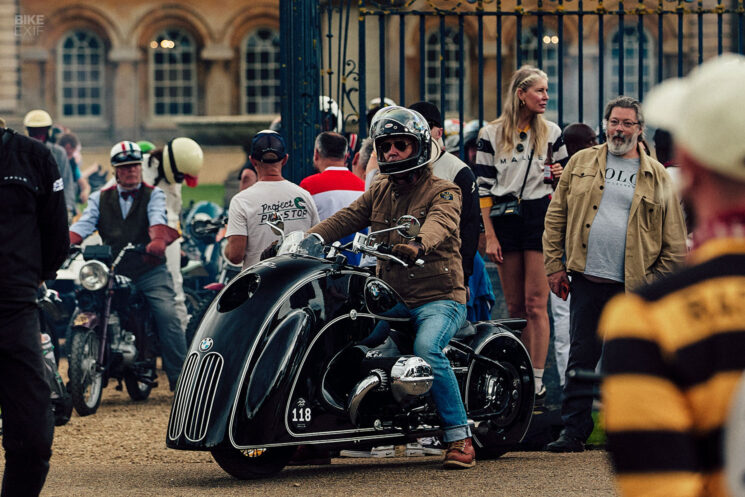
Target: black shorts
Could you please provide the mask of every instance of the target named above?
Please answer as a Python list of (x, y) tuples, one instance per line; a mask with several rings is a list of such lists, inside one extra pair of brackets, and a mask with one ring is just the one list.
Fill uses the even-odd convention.
[(549, 195), (539, 199), (529, 200), (522, 200), (522, 216), (504, 216), (491, 219), (497, 237), (503, 252), (509, 252), (533, 250), (542, 252), (542, 239), (545, 217), (550, 200)]

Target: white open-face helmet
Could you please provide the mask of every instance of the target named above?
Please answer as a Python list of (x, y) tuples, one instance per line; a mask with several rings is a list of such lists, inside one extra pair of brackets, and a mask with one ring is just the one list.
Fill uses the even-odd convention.
[(116, 168), (116, 167), (133, 164), (142, 164), (142, 152), (139, 146), (135, 143), (131, 141), (121, 141), (113, 146), (110, 153), (110, 157), (111, 165)]
[(188, 186), (193, 187), (197, 185), (198, 175), (201, 170), (203, 163), (203, 152), (200, 146), (193, 139), (186, 137), (179, 137), (173, 139), (166, 144), (163, 151), (163, 158), (161, 166), (161, 174), (170, 184), (177, 183), (186, 182)]
[(36, 109), (30, 111), (25, 115), (23, 123), (25, 127), (32, 128), (51, 127), (53, 123), (51, 116), (45, 111), (40, 109)]

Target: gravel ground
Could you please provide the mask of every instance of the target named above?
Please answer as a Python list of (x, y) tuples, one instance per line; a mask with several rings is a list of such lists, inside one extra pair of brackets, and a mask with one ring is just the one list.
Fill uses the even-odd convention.
[[(597, 450), (576, 454), (552, 454), (541, 452), (514, 452), (492, 461), (479, 461), (475, 469), (464, 471), (442, 471), (438, 457), (370, 459), (335, 458), (330, 466), (290, 467), (268, 481), (238, 481), (222, 471), (208, 453), (170, 450), (165, 447), (165, 433), (172, 399), (165, 376), (161, 373), (158, 386), (146, 402), (133, 403), (125, 392), (116, 391), (112, 383), (105, 389), (102, 404), (96, 415), (80, 418), (75, 413), (68, 424), (56, 429), (50, 472), (42, 496), (49, 496), (226, 496), (249, 495), (278, 496), (352, 496), (363, 495), (386, 496), (465, 496), (469, 495), (551, 497), (591, 496), (595, 497), (614, 496), (613, 483), (605, 452)], [(65, 378), (64, 359), (61, 368)]]

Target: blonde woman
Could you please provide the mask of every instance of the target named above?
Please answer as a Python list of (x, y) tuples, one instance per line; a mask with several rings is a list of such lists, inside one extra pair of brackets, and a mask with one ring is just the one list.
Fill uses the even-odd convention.
[[(553, 189), (552, 184), (544, 182), (544, 164), (549, 144), (556, 143), (561, 134), (561, 128), (543, 117), (549, 99), (547, 74), (537, 68), (525, 65), (518, 69), (512, 77), (502, 113), (497, 119), (480, 130), (475, 168), (486, 240), (486, 254), (489, 260), (496, 263), (510, 317), (527, 318), (527, 325), (522, 335), (522, 339), (532, 359), (536, 381), (536, 395), (540, 401), (546, 395), (542, 380), (550, 334), (547, 308), (549, 288), (544, 268), (541, 242), (545, 215)], [(556, 178), (561, 174), (561, 167), (557, 163), (552, 169)], [(563, 148), (553, 155), (555, 160), (567, 154)], [(518, 198), (518, 215), (510, 213)]]

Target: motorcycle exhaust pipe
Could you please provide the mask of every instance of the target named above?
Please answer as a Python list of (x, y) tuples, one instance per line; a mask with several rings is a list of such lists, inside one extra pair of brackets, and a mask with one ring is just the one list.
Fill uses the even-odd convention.
[(384, 384), (386, 375), (382, 370), (372, 370), (371, 374), (356, 384), (348, 398), (347, 405), (347, 411), (354, 426), (357, 426), (357, 423), (359, 415), (359, 409), (362, 401), (368, 392), (375, 389)]

